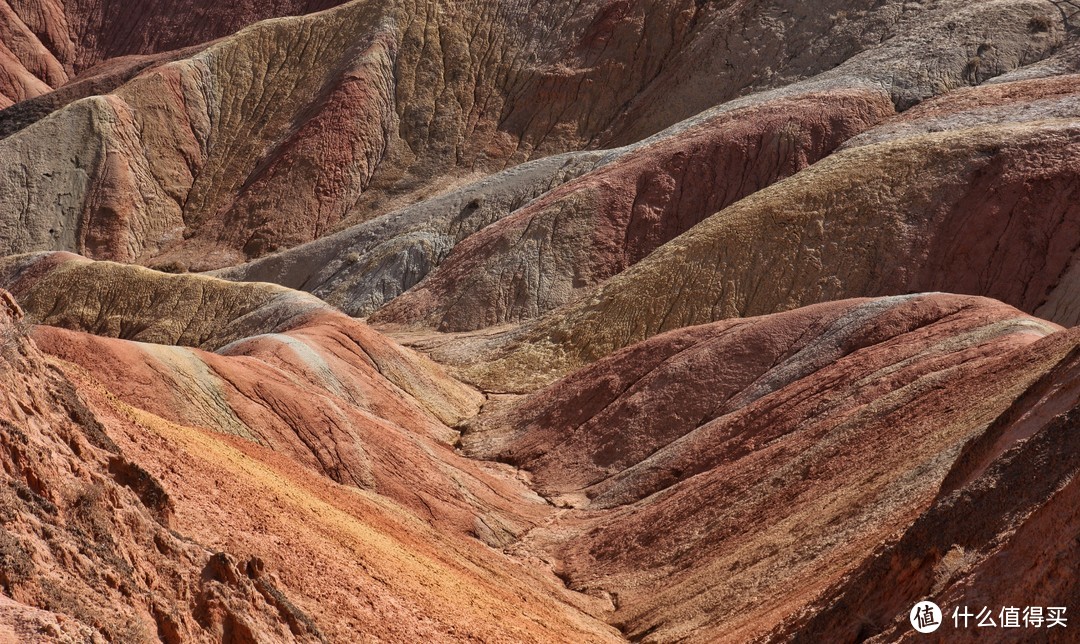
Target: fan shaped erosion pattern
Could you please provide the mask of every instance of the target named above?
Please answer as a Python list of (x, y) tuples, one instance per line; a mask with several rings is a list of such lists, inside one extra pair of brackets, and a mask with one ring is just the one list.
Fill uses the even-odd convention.
[[(1080, 601), (1080, 4), (1057, 0), (790, 0), (376, 1), (4, 0), (0, 3), (0, 642), (714, 642), (1072, 641)], [(925, 600), (942, 610), (930, 636), (910, 611)]]

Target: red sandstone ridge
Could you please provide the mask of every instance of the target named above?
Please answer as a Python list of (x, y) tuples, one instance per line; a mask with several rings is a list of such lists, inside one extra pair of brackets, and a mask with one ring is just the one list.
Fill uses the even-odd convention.
[[(668, 333), (614, 354), (493, 415), (485, 415), (464, 440), (467, 450), (531, 470), (536, 488), (559, 505), (574, 508), (526, 538), (527, 545), (550, 553), (572, 588), (615, 596), (614, 620), (630, 638), (647, 636), (659, 641), (750, 641), (764, 636), (778, 621), (788, 622), (793, 633), (803, 630), (807, 603), (876, 555), (876, 549), (918, 518), (945, 480), (963, 478), (970, 459), (956, 457), (970, 440), (1003, 435), (996, 448), (1003, 451), (1030, 434), (1017, 428), (1018, 414), (1002, 415), (1015, 397), (1075, 354), (1076, 337), (989, 300), (943, 296), (912, 296), (825, 304), (767, 317), (717, 323)], [(902, 616), (918, 596), (898, 582), (881, 587), (868, 576), (888, 617)], [(985, 548), (1017, 527), (984, 505), (991, 517), (977, 548)], [(861, 610), (843, 615), (845, 629), (854, 624), (867, 637), (886, 625), (859, 625)], [(1076, 393), (1063, 393), (1058, 401), (1070, 408), (1077, 403)], [(817, 630), (819, 640), (845, 632), (838, 628)]]
[[(158, 479), (127, 457), (55, 364), (48, 361), (27, 337), (22, 313), (8, 293), (0, 291), (0, 368), (5, 384), (0, 410), (0, 425), (3, 429), (3, 570), (0, 579), (5, 597), (0, 619), (5, 636), (20, 641), (144, 641), (156, 633), (167, 641), (227, 640), (240, 634), (265, 639), (319, 641), (322, 632), (267, 579), (262, 581), (237, 571), (235, 557), (194, 543), (175, 530), (175, 503)], [(296, 630), (291, 631), (281, 618), (280, 611), (293, 611)]]
[[(1056, 0), (842, 0), (315, 1), (0, 1), (0, 642), (712, 642), (1077, 641), (1080, 444), (1080, 207), (1080, 4)], [(979, 626), (951, 616), (1012, 609), (1043, 608), (1044, 624)], [(933, 636), (915, 632), (908, 611), (923, 599), (938, 603), (944, 620)], [(1050, 606), (1065, 610), (1066, 625), (1051, 624)]]
[(273, 17), (299, 14), (328, 8), (341, 3), (327, 0), (275, 0), (269, 3), (244, 0), (226, 5), (195, 0), (177, 2), (147, 1), (134, 5), (96, 0), (45, 0), (34, 2), (23, 0), (6, 0), (0, 7), (0, 27), (3, 43), (0, 58), (0, 107), (4, 107), (58, 88), (77, 78), (96, 65), (119, 57), (160, 53), (202, 43), (231, 34), (253, 22)]

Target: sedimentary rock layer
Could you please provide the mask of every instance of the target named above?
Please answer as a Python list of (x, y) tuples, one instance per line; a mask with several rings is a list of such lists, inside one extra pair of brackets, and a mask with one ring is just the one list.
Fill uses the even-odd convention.
[[(1053, 419), (1031, 405), (1059, 413), (1077, 406), (1078, 395), (1069, 378), (1077, 349), (1077, 336), (990, 300), (938, 294), (828, 303), (791, 312), (676, 330), (616, 353), (507, 408), (485, 416), (466, 433), (463, 444), (474, 454), (502, 459), (532, 471), (535, 488), (569, 511), (526, 537), (523, 547), (547, 551), (572, 589), (609, 593), (615, 605), (612, 619), (628, 637), (667, 641), (753, 641), (781, 622), (805, 641), (862, 639), (888, 628), (893, 635), (907, 632), (907, 610), (925, 594), (952, 606), (962, 598), (1017, 598), (1024, 593), (997, 593), (990, 560), (975, 570), (962, 567), (988, 558), (1003, 542), (1019, 545), (1036, 520), (1017, 522), (1024, 509), (1053, 504), (1062, 522), (1076, 515), (1074, 500), (1048, 496), (1075, 471), (1074, 459), (1061, 455), (1039, 486), (1021, 491), (1028, 461), (1019, 453), (1063, 449), (1070, 416)], [(1032, 596), (1070, 598), (1076, 584), (1048, 571), (1053, 586)], [(1043, 550), (1024, 550), (1032, 566), (1068, 566), (1038, 558)], [(880, 544), (905, 534), (895, 553), (877, 553)], [(944, 517), (973, 517), (985, 511), (976, 528)], [(1049, 551), (1072, 557), (1073, 546), (1045, 544)], [(840, 603), (818, 617), (813, 602)], [(910, 565), (918, 565), (920, 586), (912, 587)], [(1030, 588), (1035, 578), (1012, 572)], [(968, 582), (982, 590), (961, 590)]]
[[(0, 251), (7, 253), (66, 249), (99, 258), (197, 270), (223, 267), (303, 243), (508, 166), (555, 153), (633, 143), (751, 90), (775, 87), (820, 74), (800, 91), (877, 88), (901, 106), (1050, 57), (1064, 43), (1063, 16), (1044, 2), (950, 2), (930, 7), (905, 3), (829, 3), (813, 8), (664, 0), (642, 3), (591, 1), (564, 12), (513, 3), (486, 4), (478, 11), (468, 3), (349, 3), (323, 12), (262, 22), (169, 62), (153, 63), (114, 89), (105, 81), (85, 86), (85, 99), (48, 101), (60, 109), (30, 124), (41, 110), (19, 108), (17, 132), (0, 140), (0, 162), (8, 171), (0, 180)], [(152, 3), (115, 34), (96, 35), (96, 22), (63, 26), (65, 11), (54, 6), (20, 27), (60, 43), (71, 26), (94, 43), (72, 42), (64, 61), (118, 54), (112, 39), (162, 23), (155, 36), (123, 53), (158, 55), (198, 12), (169, 22), (163, 6)], [(317, 8), (284, 3), (261, 8), (244, 5), (230, 15), (239, 20)], [(177, 47), (230, 27), (212, 9)], [(882, 73), (884, 59), (909, 61), (889, 74)], [(8, 5), (9, 23), (18, 24), (18, 9)], [(736, 41), (728, 37), (737, 24), (745, 34)], [(890, 37), (897, 23), (904, 25), (903, 36)]]
[[(1054, 0), (775, 0), (601, 0), (530, 2), (272, 0), (0, 1), (0, 641), (168, 642), (352, 641), (616, 642), (913, 641), (907, 611), (926, 598), (945, 609), (1076, 604), (1079, 522), (1080, 344), (1080, 238), (1080, 3)], [(947, 616), (941, 639), (972, 642), (988, 630), (953, 628)], [(1069, 641), (1067, 628), (1005, 633), (1048, 641)]]
[[(45, 619), (28, 608), (33, 605), (78, 620), (66, 630), (141, 642), (155, 632), (165, 639), (228, 641), (239, 633), (276, 641), (345, 641), (359, 630), (391, 639), (509, 638), (526, 641), (613, 639), (614, 631), (589, 616), (589, 600), (571, 597), (550, 573), (533, 572), (481, 543), (498, 546), (545, 516), (551, 508), (527, 489), (513, 473), (456, 456), (445, 442), (455, 436), (446, 426), (475, 411), (475, 394), (447, 379), (435, 365), (392, 344), (343, 315), (326, 310), (286, 333), (259, 335), (224, 346), (216, 354), (189, 348), (137, 342), (38, 325), (27, 338), (28, 325), (3, 327), (4, 349), (16, 356), (12, 373), (37, 373), (17, 359), (22, 354), (44, 365), (38, 345), (60, 360), (47, 367), (53, 396), (66, 396), (68, 407), (41, 410), (9, 382), (12, 421), (4, 429), (89, 433), (51, 457), (11, 452), (4, 462), (14, 468), (79, 456), (112, 477), (96, 487), (88, 471), (87, 496), (54, 489), (69, 484), (55, 469), (14, 470), (27, 480), (24, 505), (74, 521), (72, 538), (42, 528), (12, 537), (11, 556), (37, 561), (32, 549), (74, 539), (71, 549), (97, 548), (105, 559), (94, 575), (61, 560), (56, 585), (32, 564), (9, 560), (7, 593), (27, 606), (7, 613), (4, 621), (21, 630)], [(111, 302), (121, 330), (161, 314), (136, 298), (113, 300), (107, 279), (95, 295)], [(233, 554), (215, 553), (173, 536), (177, 530)], [(157, 274), (164, 283), (213, 279)], [(136, 494), (150, 507), (125, 510)], [(63, 412), (82, 426), (65, 430)], [(124, 272), (127, 268), (103, 263), (97, 270)], [(154, 572), (141, 574), (123, 561), (132, 561)], [(8, 308), (22, 319), (13, 299), (4, 292)], [(151, 529), (137, 512), (163, 524)], [(139, 455), (136, 462), (122, 457), (129, 450)], [(65, 262), (48, 267), (62, 275)], [(70, 465), (79, 476), (88, 465)], [(115, 511), (126, 522), (109, 523)], [(37, 281), (49, 280), (40, 266)]]
[[(1070, 116), (1078, 105), (1070, 93), (1031, 121), (965, 124), (987, 113), (979, 106), (945, 120), (957, 129), (909, 133), (901, 123), (869, 131), (846, 147), (798, 174), (734, 203), (570, 304), (507, 334), (504, 341), (485, 340), (484, 363), (468, 373), (483, 382), (489, 372), (497, 380), (504, 364), (508, 372), (533, 373), (519, 365), (544, 365), (559, 373), (666, 330), (728, 318), (763, 314), (834, 299), (938, 290), (988, 296), (1067, 326), (1077, 322), (1073, 301), (1076, 250), (1080, 245), (1080, 220), (1072, 196), (1080, 185), (1075, 171), (1080, 137)], [(1032, 89), (998, 86), (973, 93), (987, 92), (991, 105), (1000, 91)], [(912, 116), (910, 128), (934, 127)]]

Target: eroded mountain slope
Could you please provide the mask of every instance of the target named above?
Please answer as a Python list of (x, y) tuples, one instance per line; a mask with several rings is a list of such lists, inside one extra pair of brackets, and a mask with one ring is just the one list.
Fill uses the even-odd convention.
[[(10, 0), (0, 5), (0, 108), (0, 161), (0, 468), (10, 490), (0, 496), (0, 639), (107, 641), (750, 641), (893, 641), (911, 638), (906, 611), (925, 597), (952, 607), (1073, 603), (1080, 515), (1076, 500), (1077, 330), (1077, 261), (1078, 5), (1057, 0), (795, 1), (587, 0), (571, 5), (514, 1), (181, 3)], [(968, 642), (982, 633), (946, 627), (942, 639)], [(1067, 642), (1067, 630), (1042, 630), (1035, 637)]]
[[(323, 634), (270, 581), (218, 574), (221, 563), (230, 560), (229, 555), (200, 545), (178, 533), (173, 499), (158, 480), (128, 456), (89, 409), (71, 382), (39, 352), (27, 335), (21, 312), (8, 293), (0, 290), (0, 369), (5, 383), (0, 404), (3, 472), (2, 580), (5, 607), (0, 613), (2, 633), (19, 641), (146, 641), (157, 636), (166, 641), (225, 641), (246, 636), (283, 641), (318, 642)], [(281, 611), (293, 611), (291, 629), (281, 617)]]
[[(463, 373), (488, 387), (506, 387), (520, 375), (521, 386), (543, 381), (662, 331), (729, 318), (768, 313), (835, 299), (937, 290), (988, 296), (1062, 324), (1075, 325), (1073, 272), (1080, 235), (1073, 195), (1080, 184), (1074, 171), (1079, 141), (1075, 127), (1076, 95), (1067, 78), (990, 85), (928, 103), (853, 139), (839, 151), (795, 175), (735, 203), (660, 248), (640, 262), (554, 312), (499, 335), (486, 334), (435, 354), (464, 366)], [(1003, 113), (1010, 101), (1017, 110)]]
[[(772, 637), (792, 641), (818, 641), (822, 636), (879, 641), (915, 641), (900, 613), (907, 596), (925, 596), (944, 606), (969, 607), (976, 612), (987, 606), (1072, 606), (1080, 593), (1073, 574), (1077, 555), (1077, 500), (1076, 496), (1077, 452), (1077, 355), (1075, 347), (976, 439), (967, 444), (927, 511), (895, 542), (830, 588), (805, 615), (778, 628)], [(1072, 638), (1065, 629), (1047, 630), (1035, 636), (1042, 641), (1067, 642)], [(979, 641), (971, 631), (953, 631), (951, 641)], [(882, 593), (880, 589), (890, 586), (904, 589), (905, 595)]]
[[(1050, 2), (950, 2), (925, 7), (911, 3), (826, 3), (811, 10), (749, 2), (705, 3), (677, 0), (634, 3), (592, 1), (554, 12), (518, 3), (486, 3), (479, 12), (466, 3), (349, 3), (325, 12), (258, 23), (186, 57), (150, 67), (106, 94), (74, 101), (0, 141), (0, 159), (8, 170), (0, 179), (0, 250), (6, 253), (65, 249), (97, 258), (159, 265), (174, 270), (218, 268), (316, 239), (347, 223), (363, 221), (505, 167), (555, 153), (633, 143), (753, 89), (775, 87), (830, 70), (802, 90), (883, 88), (900, 106), (1052, 56), (1064, 44), (1063, 17)], [(882, 74), (881, 58), (911, 61), (891, 74)], [(732, 41), (733, 24), (743, 26), (744, 36)], [(981, 62), (972, 73), (970, 49)], [(288, 13), (293, 5), (272, 8)]]
[[(268, 302), (281, 297), (282, 288), (166, 274), (57, 254), (17, 258), (22, 270), (7, 273), (35, 319), (44, 319), (64, 292), (55, 281), (72, 275), (140, 273), (120, 297), (103, 277), (83, 281), (82, 297), (108, 303), (119, 324), (80, 328), (77, 316), (66, 321), (68, 329), (37, 325), (31, 335), (59, 363), (114, 441), (161, 482), (173, 505), (179, 530), (237, 555), (216, 560), (221, 579), (268, 579), (332, 642), (356, 628), (388, 637), (602, 640), (617, 637), (604, 620), (629, 638), (743, 641), (766, 636), (780, 624), (791, 638), (866, 626), (820, 621), (881, 560), (880, 545), (903, 536), (911, 552), (991, 552), (1027, 525), (988, 500), (984, 531), (935, 533), (938, 545), (924, 545), (921, 527), (956, 490), (983, 490), (987, 473), (1028, 466), (1016, 454), (1058, 446), (1078, 393), (1071, 382), (1077, 335), (990, 299), (936, 294), (833, 302), (771, 315), (684, 328), (635, 344), (526, 397), (489, 397), (483, 413), (466, 425), (460, 455), (446, 443), (457, 438), (448, 425), (474, 415), (480, 400), (435, 366), (327, 306), (209, 351), (106, 337), (162, 315), (139, 291), (202, 281), (224, 290), (260, 289)], [(958, 601), (961, 584), (990, 584), (989, 560), (934, 586), (944, 602)], [(903, 618), (913, 597), (899, 585), (878, 603), (877, 629)], [(1042, 488), (1026, 488), (1016, 507), (1043, 507), (1056, 480), (1072, 471), (1066, 458)], [(248, 317), (243, 307), (224, 310), (219, 324), (230, 329), (229, 316)], [(1053, 505), (1066, 518), (1077, 511), (1066, 497)], [(27, 606), (58, 610), (30, 597)], [(1051, 594), (1073, 592), (1067, 581)]]
[[(105, 630), (124, 641), (148, 641), (155, 634), (153, 616), (167, 641), (233, 641), (249, 632), (258, 639), (281, 642), (291, 637), (343, 641), (359, 631), (398, 641), (409, 638), (610, 641), (615, 632), (589, 616), (592, 601), (563, 592), (557, 579), (541, 567), (534, 572), (492, 550), (545, 517), (551, 510), (507, 468), (491, 467), (457, 456), (445, 442), (457, 435), (445, 426), (472, 412), (476, 395), (445, 377), (437, 366), (391, 343), (352, 320), (325, 307), (292, 326), (232, 342), (214, 354), (184, 347), (142, 343), (46, 326), (33, 328), (34, 343), (20, 334), (14, 350), (38, 356), (38, 345), (60, 360), (51, 372), (66, 374), (93, 407), (75, 406), (70, 413), (98, 433), (90, 438), (139, 454), (139, 467), (117, 457), (108, 462), (109, 473), (156, 503), (148, 510), (177, 518), (166, 525), (235, 555), (187, 554), (179, 561), (195, 571), (169, 574), (178, 586), (176, 604), (124, 599), (123, 589), (101, 596), (70, 588), (54, 600), (21, 576), (10, 592), (21, 603), (65, 615), (82, 625)], [(116, 325), (94, 327), (98, 334), (133, 328), (162, 315), (146, 292), (191, 280), (218, 280), (156, 273), (158, 284), (127, 282), (128, 291), (118, 296), (107, 278), (96, 281), (100, 289), (82, 292), (108, 305)], [(72, 502), (94, 522), (86, 543), (132, 548), (152, 543), (154, 531), (138, 523), (124, 528), (100, 522), (108, 501), (94, 498)], [(45, 255), (15, 281), (25, 296), (28, 280), (48, 285), (50, 273), (67, 277), (81, 269), (125, 274), (131, 267)], [(169, 571), (180, 565), (172, 560), (190, 549), (159, 541), (154, 570)], [(33, 473), (32, 486), (57, 486), (55, 471)], [(28, 608), (11, 619), (23, 629), (37, 618)], [(4, 464), (11, 466), (42, 457), (13, 455)], [(50, 307), (40, 295), (27, 297), (28, 306)], [(219, 286), (243, 292), (246, 286), (221, 281)], [(192, 304), (212, 311), (213, 297)], [(79, 567), (66, 573), (99, 579)], [(271, 301), (281, 288), (270, 287), (264, 298)], [(80, 608), (97, 600), (101, 611)], [(72, 398), (76, 389), (62, 380)]]
[[(885, 98), (904, 110), (921, 100), (1037, 66), (1038, 59), (1061, 49), (1062, 61), (1072, 61), (1054, 24), (1068, 14), (1051, 5), (990, 3), (955, 7), (942, 5), (898, 16), (900, 32), (827, 72), (780, 89), (739, 98), (701, 112), (645, 140), (607, 151), (598, 168), (566, 174), (561, 187), (548, 184), (551, 176), (536, 166), (523, 175), (493, 175), (454, 193), (347, 230), (324, 243), (316, 242), (220, 274), (233, 279), (264, 279), (315, 292), (356, 315), (367, 315), (432, 272), (432, 277), (374, 319), (449, 330), (472, 329), (531, 318), (574, 299), (646, 255), (651, 250), (726, 205), (801, 168), (801, 161), (790, 167), (787, 156), (810, 161), (834, 149), (829, 137), (847, 138), (892, 116)], [(984, 123), (1028, 122), (1053, 115), (1070, 117), (1075, 111), (1063, 78), (1019, 86), (995, 116), (983, 115)], [(486, 204), (481, 192), (529, 192), (531, 200)], [(537, 197), (519, 184), (527, 176), (536, 176), (548, 192)], [(980, 117), (969, 114), (965, 119), (933, 127), (937, 130), (972, 126)], [(1004, 30), (994, 36), (969, 30), (978, 24)], [(824, 119), (832, 119), (822, 146), (815, 139)], [(685, 105), (666, 99), (649, 104), (649, 110)], [(446, 221), (462, 222), (453, 235), (445, 235)], [(1040, 98), (1053, 93), (1058, 88), (1054, 106)], [(369, 240), (376, 229), (382, 234), (377, 246)], [(899, 66), (879, 62), (885, 60), (909, 61)], [(784, 108), (795, 122), (782, 123)], [(896, 130), (894, 139), (914, 131)], [(985, 101), (992, 102), (993, 90), (987, 90)], [(801, 19), (801, 30), (814, 21)], [(790, 134), (794, 148), (783, 145)], [(874, 20), (864, 12), (858, 20)]]
[(180, 2), (144, 1), (135, 4), (104, 0), (6, 0), (0, 7), (0, 29), (3, 45), (0, 55), (0, 107), (38, 96), (72, 82), (100, 63), (120, 57), (161, 53), (194, 45), (232, 34), (251, 23), (271, 17), (307, 13), (340, 4), (331, 0), (273, 0), (266, 2), (244, 0), (226, 5), (198, 0), (184, 0)]
[[(616, 608), (612, 618), (628, 636), (658, 641), (750, 641), (763, 636), (780, 620), (799, 624), (811, 601), (876, 554), (877, 549), (920, 517), (944, 480), (960, 478), (969, 458), (956, 460), (968, 441), (981, 438), (997, 417), (993, 435), (1015, 426), (1016, 414), (1001, 417), (1015, 398), (1076, 351), (1076, 336), (987, 299), (926, 295), (829, 303), (788, 312), (673, 331), (614, 354), (501, 411), (486, 415), (463, 439), (467, 450), (529, 469), (539, 491), (571, 510), (526, 537), (526, 545), (549, 552), (573, 589), (611, 593)], [(902, 622), (920, 594), (899, 583), (883, 586), (871, 574), (866, 581), (877, 589), (879, 613)], [(998, 535), (1011, 529), (1008, 519), (987, 507), (989, 529), (978, 536), (978, 548), (990, 548)], [(843, 629), (823, 628), (817, 636), (846, 642)], [(1030, 435), (1011, 428), (1003, 446)], [(958, 527), (941, 539), (960, 539), (969, 532)], [(856, 627), (858, 612), (836, 612)], [(1064, 410), (1077, 403), (1075, 393), (1063, 397)], [(1024, 502), (1040, 504), (1034, 489)], [(1076, 507), (1066, 506), (1062, 516), (1074, 516)]]

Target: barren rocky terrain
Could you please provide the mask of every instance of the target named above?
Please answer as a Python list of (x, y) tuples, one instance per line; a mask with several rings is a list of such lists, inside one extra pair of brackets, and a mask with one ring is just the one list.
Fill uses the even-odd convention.
[[(341, 0), (0, 0), (0, 642), (711, 642), (1074, 641), (1080, 607), (1080, 48), (1080, 4), (1064, 0), (613, 0), (551, 1)], [(1064, 620), (1005, 624), (1005, 609), (1062, 608)], [(940, 628), (920, 635), (908, 614), (920, 600), (940, 606)], [(994, 627), (958, 622), (954, 613), (992, 611)]]

